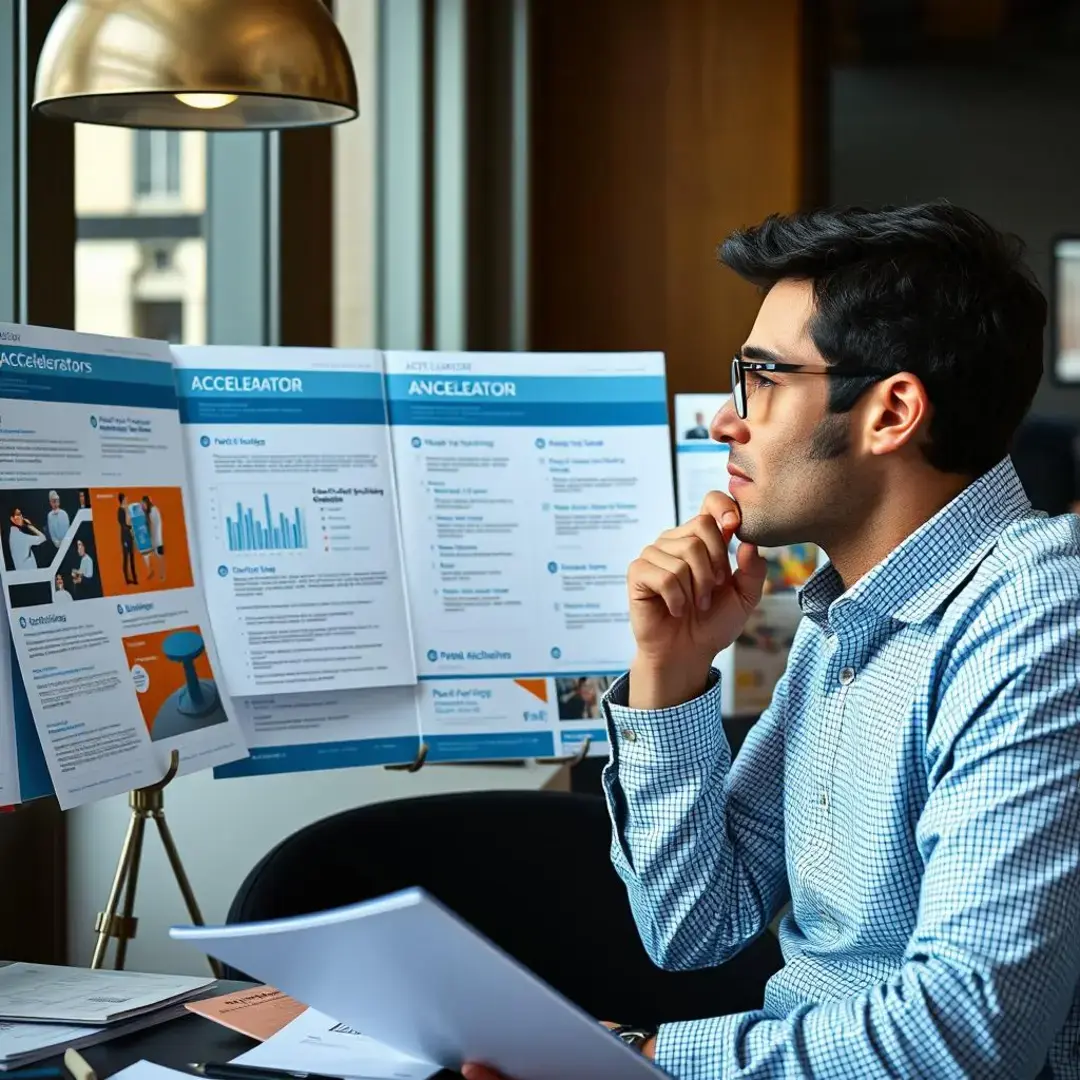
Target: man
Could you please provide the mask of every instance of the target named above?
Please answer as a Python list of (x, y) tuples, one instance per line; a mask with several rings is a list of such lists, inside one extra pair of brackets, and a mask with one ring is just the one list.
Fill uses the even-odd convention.
[(59, 549), (70, 527), (70, 518), (66, 511), (61, 508), (58, 494), (55, 490), (49, 492), (50, 511), (47, 515), (47, 530), (49, 538), (54, 546)]
[(94, 561), (87, 551), (84, 541), (80, 539), (76, 541), (76, 548), (79, 559), (79, 565), (71, 571), (72, 582), (77, 587), (77, 591), (80, 596), (87, 596), (90, 592), (89, 585), (85, 591), (83, 587), (85, 583), (92, 583), (94, 576)]
[[(823, 211), (768, 221), (727, 239), (721, 261), (767, 290), (757, 320), (733, 364), (734, 398), (712, 421), (713, 436), (730, 446), (731, 497), (711, 493), (698, 517), (661, 535), (631, 566), (628, 577), (636, 656), (604, 700), (612, 748), (604, 780), (614, 826), (612, 851), (643, 941), (656, 963), (675, 970), (719, 965), (759, 934), (791, 902), (778, 927), (785, 960), (755, 1012), (669, 1024), (626, 1038), (679, 1079), (1080, 1078), (1080, 519), (1032, 512), (1006, 451), (1040, 381), (1046, 304), (1011, 243), (970, 212), (934, 204), (878, 211)], [(760, 597), (765, 569), (757, 547), (803, 540), (820, 544), (830, 558), (799, 592), (804, 617), (773, 699), (732, 764), (719, 715), (720, 687), (710, 659), (735, 638)], [(739, 536), (736, 568), (725, 557), (731, 532)]]
[(695, 413), (695, 424), (684, 433), (684, 440), (705, 440), (709, 438), (710, 434), (708, 428), (705, 423), (705, 414), (699, 411)]
[(10, 527), (8, 537), (9, 549), (14, 571), (39, 569), (32, 549), (45, 541), (45, 535), (24, 516), (20, 508), (14, 508), (10, 516)]
[(118, 502), (117, 517), (119, 528), (122, 552), (122, 564), (125, 583), (132, 585), (138, 585), (138, 579), (135, 558), (135, 541), (125, 494), (122, 492), (117, 495)]

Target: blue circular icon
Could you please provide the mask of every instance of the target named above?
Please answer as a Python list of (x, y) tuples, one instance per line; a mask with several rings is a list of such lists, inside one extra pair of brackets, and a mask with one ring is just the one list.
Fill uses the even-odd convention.
[(205, 435), (200, 438), (200, 445), (205, 448), (210, 446), (210, 438)]
[(19, 622), (20, 627), (24, 629), (27, 627), (27, 621), (24, 617), (20, 617)]
[(417, 437), (413, 437), (411, 441), (411, 445), (415, 448), (419, 448), (422, 444), (421, 438)]
[(91, 416), (90, 421), (91, 427), (96, 429), (98, 422), (96, 416)]
[(431, 649), (427, 651), (427, 658), (429, 662), (434, 662), (438, 659), (438, 655), (437, 650)]
[(535, 445), (537, 449), (541, 449), (545, 448), (546, 444), (545, 440), (542, 438), (537, 438), (535, 441)]
[(553, 574), (557, 572), (558, 568), (558, 563), (552, 561), (547, 564), (547, 568), (549, 572)]
[(217, 572), (219, 576), (223, 578), (228, 576), (229, 572), (227, 566), (223, 565), (219, 565)]
[(119, 613), (122, 617), (124, 614), (124, 609), (122, 604), (118, 604), (117, 607), (118, 615)]
[(562, 656), (560, 647), (553, 647), (550, 651), (551, 658), (558, 659)]

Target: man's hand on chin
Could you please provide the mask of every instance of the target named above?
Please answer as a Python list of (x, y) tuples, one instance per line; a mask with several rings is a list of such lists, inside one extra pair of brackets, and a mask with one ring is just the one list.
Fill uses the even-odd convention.
[[(483, 1065), (469, 1063), (464, 1065), (461, 1070), (463, 1077), (467, 1080), (513, 1080), (513, 1078), (506, 1077)], [(654, 1056), (655, 1044), (655, 1038), (647, 1041), (642, 1047), (641, 1052), (643, 1056), (651, 1060)], [(620, 1026), (614, 1022), (600, 1022), (610, 1030)]]

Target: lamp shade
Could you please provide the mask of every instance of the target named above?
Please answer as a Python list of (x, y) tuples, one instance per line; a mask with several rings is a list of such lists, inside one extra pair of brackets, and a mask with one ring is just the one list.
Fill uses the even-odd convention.
[(67, 0), (49, 31), (39, 60), (33, 107), (44, 115), (70, 121), (129, 127), (216, 130), (282, 129), (339, 123), (357, 117), (359, 109), (355, 74), (344, 41), (322, 0)]

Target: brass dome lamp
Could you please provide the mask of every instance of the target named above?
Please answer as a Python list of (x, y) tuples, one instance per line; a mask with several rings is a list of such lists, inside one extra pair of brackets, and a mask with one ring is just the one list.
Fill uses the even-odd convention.
[(76, 122), (140, 128), (228, 131), (283, 129), (334, 124), (354, 119), (359, 112), (356, 76), (346, 46), (329, 11), (320, 0), (67, 0), (51, 27), (42, 49), (36, 78), (33, 108), (46, 116)]

